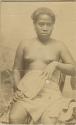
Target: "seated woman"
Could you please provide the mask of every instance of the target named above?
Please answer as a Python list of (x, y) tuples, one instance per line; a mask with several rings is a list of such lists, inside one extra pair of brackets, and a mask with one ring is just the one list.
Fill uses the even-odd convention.
[[(26, 122), (28, 125), (28, 118), (33, 120), (34, 123), (37, 123), (37, 121), (40, 121), (40, 123), (47, 124), (52, 124), (52, 125), (56, 124), (56, 123), (58, 119), (62, 121), (63, 121), (62, 117), (60, 117), (62, 113), (63, 109), (68, 109), (69, 105), (72, 101), (71, 99), (64, 98), (61, 93), (59, 89), (59, 84), (58, 86), (60, 74), (62, 72), (63, 74), (70, 75), (74, 77), (76, 76), (76, 69), (75, 62), (66, 46), (63, 43), (51, 38), (51, 35), (54, 27), (55, 21), (55, 16), (53, 12), (48, 8), (42, 7), (44, 8), (38, 8), (32, 15), (33, 22), (37, 37), (27, 41), (26, 40), (20, 43), (17, 50), (14, 65), (14, 70), (13, 68), (14, 73), (15, 85), (16, 90), (15, 95), (11, 108), (9, 118), (9, 123), (16, 124), (14, 123), (22, 124)], [(68, 115), (64, 121), (69, 119)], [(24, 72), (24, 76), (21, 76), (22, 72)], [(61, 64), (60, 60), (61, 58), (62, 62)], [(28, 42), (27, 46), (26, 42)]]

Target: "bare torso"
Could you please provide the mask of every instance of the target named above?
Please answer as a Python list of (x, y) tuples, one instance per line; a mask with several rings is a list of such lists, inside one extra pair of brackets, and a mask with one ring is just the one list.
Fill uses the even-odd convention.
[[(60, 57), (59, 50), (59, 46), (57, 42), (58, 41), (52, 40), (48, 42), (50, 43), (44, 44), (42, 43), (37, 40), (32, 40), (32, 42), (28, 45), (26, 46), (28, 47), (24, 47), (24, 56), (25, 68), (29, 68), (30, 70), (33, 69), (41, 69), (45, 68), (46, 64), (47, 65), (52, 61), (59, 61)], [(28, 63), (28, 67), (27, 65)]]

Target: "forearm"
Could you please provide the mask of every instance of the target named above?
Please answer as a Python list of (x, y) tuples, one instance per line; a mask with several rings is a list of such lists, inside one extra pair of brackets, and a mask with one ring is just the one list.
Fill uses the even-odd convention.
[(21, 78), (20, 71), (16, 69), (14, 69), (13, 72), (14, 82), (15, 86), (17, 86)]
[(67, 75), (76, 76), (76, 65), (72, 64), (66, 64), (58, 62), (57, 65), (57, 69), (61, 71), (61, 72), (66, 74)]

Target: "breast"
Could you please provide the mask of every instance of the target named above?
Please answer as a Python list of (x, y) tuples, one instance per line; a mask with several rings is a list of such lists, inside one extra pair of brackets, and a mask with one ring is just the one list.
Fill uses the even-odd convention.
[[(38, 47), (34, 47), (33, 46), (27, 49), (27, 52), (24, 54), (24, 60), (25, 60), (25, 63), (28, 63), (28, 64), (35, 64), (36, 65), (37, 64), (37, 66), (41, 66), (42, 64), (46, 64), (46, 65), (52, 62), (52, 61), (58, 61), (59, 60), (58, 54), (57, 54), (58, 52), (56, 52), (55, 50), (52, 49), (51, 51), (51, 50), (45, 47), (45, 48), (42, 48), (40, 47), (38, 48)], [(41, 65), (40, 64), (41, 64)]]

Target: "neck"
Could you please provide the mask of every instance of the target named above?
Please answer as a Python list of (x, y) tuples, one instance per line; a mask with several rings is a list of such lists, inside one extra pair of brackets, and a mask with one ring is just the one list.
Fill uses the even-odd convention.
[(51, 39), (49, 36), (49, 38), (45, 38), (37, 37), (38, 41), (42, 43), (43, 44), (48, 44)]

